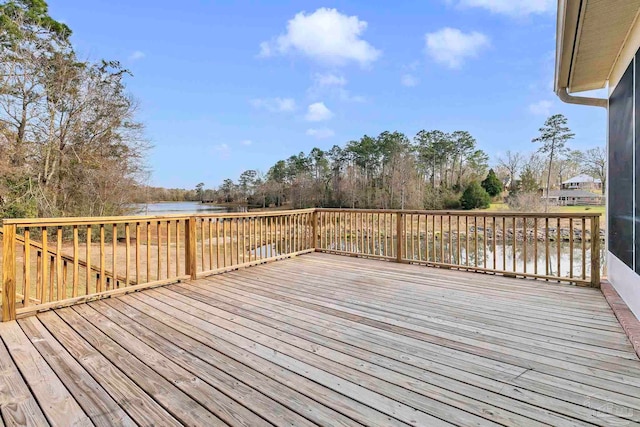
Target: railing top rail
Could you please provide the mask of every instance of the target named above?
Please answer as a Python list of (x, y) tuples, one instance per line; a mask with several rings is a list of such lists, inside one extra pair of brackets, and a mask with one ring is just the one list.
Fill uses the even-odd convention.
[(156, 221), (168, 221), (183, 220), (191, 218), (248, 218), (272, 216), (285, 216), (289, 215), (314, 212), (316, 209), (301, 209), (297, 210), (291, 210), (239, 213), (232, 213), (226, 212), (220, 213), (178, 214), (135, 216), (116, 216), (94, 217), (75, 217), (53, 218), (26, 218), (4, 219), (2, 224), (9, 225), (15, 225), (19, 227), (35, 227), (58, 226), (113, 224), (130, 223)]
[(591, 218), (602, 217), (601, 213), (580, 212), (564, 213), (557, 212), (539, 213), (508, 211), (491, 211), (459, 210), (409, 210), (387, 209), (358, 209), (336, 208), (317, 208), (316, 212), (347, 212), (370, 213), (392, 213), (413, 214), (442, 215), (478, 217), (507, 217), (530, 218)]
[(594, 218), (601, 217), (602, 213), (590, 212), (560, 213), (556, 212), (544, 213), (539, 213), (504, 211), (489, 212), (485, 211), (441, 210), (409, 210), (387, 209), (358, 209), (336, 208), (312, 208), (306, 209), (275, 211), (236, 213), (223, 212), (219, 213), (202, 213), (186, 215), (182, 214), (126, 216), (84, 217), (44, 218), (26, 218), (4, 219), (2, 224), (13, 225), (20, 227), (36, 227), (59, 226), (116, 224), (157, 221), (168, 221), (185, 220), (189, 218), (244, 218), (274, 216), (284, 216), (303, 213), (320, 212), (347, 212), (370, 213), (390, 213), (463, 216), (490, 217), (548, 218)]

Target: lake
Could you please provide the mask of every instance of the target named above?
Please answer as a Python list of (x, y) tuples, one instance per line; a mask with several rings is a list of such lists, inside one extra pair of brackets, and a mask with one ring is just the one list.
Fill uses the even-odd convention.
[(203, 204), (199, 202), (156, 202), (158, 203), (140, 204), (136, 204), (135, 207), (138, 215), (160, 215), (183, 214), (194, 214), (198, 213), (202, 214), (211, 213), (221, 213), (233, 211), (235, 210), (232, 208), (208, 204)]

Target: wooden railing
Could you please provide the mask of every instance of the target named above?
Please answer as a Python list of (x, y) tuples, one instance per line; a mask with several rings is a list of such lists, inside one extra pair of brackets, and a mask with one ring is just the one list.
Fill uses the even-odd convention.
[(534, 214), (422, 211), (320, 209), (230, 214), (38, 219), (12, 219), (3, 221), (2, 304), (2, 320), (10, 320), (36, 312), (183, 280), (192, 279), (314, 251), (514, 276), (529, 277), (587, 285), (600, 286), (600, 240), (599, 214)]
[(313, 251), (312, 226), (313, 210), (182, 216), (150, 216), (3, 220), (2, 320), (9, 320), (39, 311), (183, 280), (195, 278)]
[(582, 213), (555, 213), (537, 214), (464, 211), (414, 211), (317, 209), (319, 237), (317, 249), (324, 252), (389, 260), (393, 261), (522, 277), (530, 277), (597, 287), (600, 283), (601, 255), (601, 235), (599, 223), (600, 214)]

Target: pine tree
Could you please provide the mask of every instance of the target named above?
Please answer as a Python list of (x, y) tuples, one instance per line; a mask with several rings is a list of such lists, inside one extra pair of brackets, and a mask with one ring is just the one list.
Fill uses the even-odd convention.
[(502, 193), (503, 189), (502, 182), (498, 178), (495, 173), (493, 169), (490, 169), (486, 178), (482, 181), (481, 185), (491, 197), (495, 197)]

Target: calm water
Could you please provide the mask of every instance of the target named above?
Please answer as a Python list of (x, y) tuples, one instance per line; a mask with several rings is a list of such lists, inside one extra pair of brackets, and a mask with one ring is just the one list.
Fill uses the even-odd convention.
[(218, 206), (210, 204), (203, 204), (199, 202), (159, 202), (161, 203), (136, 204), (137, 214), (142, 215), (158, 215), (181, 214), (206, 213), (220, 213), (233, 211), (233, 209), (221, 206)]
[[(470, 241), (469, 251), (465, 250), (465, 242), (461, 241), (460, 252), (458, 252), (457, 241), (453, 241), (451, 247), (447, 241), (442, 242), (445, 245), (441, 248), (441, 242), (431, 240), (428, 242), (420, 238), (420, 249), (417, 245), (406, 247), (405, 259), (424, 260), (429, 252), (428, 261), (484, 267), (485, 263), (488, 268), (493, 268), (495, 259), (496, 269), (501, 270), (524, 272), (526, 267), (526, 272), (533, 273), (536, 266), (539, 274), (558, 275), (558, 251), (560, 264), (559, 274), (567, 278), (572, 271), (574, 276), (579, 278), (582, 274), (582, 254), (581, 243), (576, 243), (572, 252), (569, 243), (563, 242), (549, 242), (548, 266), (545, 244), (540, 241), (537, 246), (537, 257), (534, 256), (535, 252), (534, 244), (528, 241), (526, 245), (522, 242), (516, 241), (516, 248), (509, 242), (503, 247), (501, 242), (497, 244), (494, 253), (491, 242), (487, 242), (486, 246), (480, 241), (476, 252), (474, 242)], [(360, 243), (343, 240), (337, 244), (331, 244), (329, 249), (351, 252), (365, 252), (391, 256), (395, 256), (394, 252), (385, 255), (386, 248), (393, 250), (396, 244), (396, 239), (390, 239), (387, 245), (379, 246), (376, 239), (370, 240), (364, 237), (364, 247), (360, 247)], [(585, 258), (586, 276), (590, 276), (590, 265), (591, 259), (590, 243), (586, 243)], [(604, 269), (605, 252), (604, 244), (601, 244), (600, 265)]]

